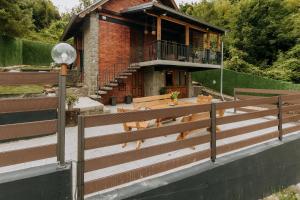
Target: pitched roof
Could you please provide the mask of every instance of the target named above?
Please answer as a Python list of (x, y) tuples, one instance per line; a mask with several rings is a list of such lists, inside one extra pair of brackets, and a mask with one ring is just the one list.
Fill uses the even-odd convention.
[[(224, 30), (220, 28), (198, 20), (190, 16), (184, 14), (180, 12), (178, 7), (174, 0), (159, 0), (159, 2), (155, 0), (152, 0), (152, 2), (146, 3), (131, 7), (120, 12), (125, 13), (134, 12), (142, 8), (148, 9), (149, 8), (156, 7), (160, 9), (162, 9), (174, 15), (176, 15), (186, 19), (188, 19), (196, 23), (199, 23), (206, 26), (222, 32), (226, 32)], [(66, 27), (62, 36), (61, 35), (61, 40), (63, 41), (68, 39), (72, 37), (73, 32), (75, 32), (78, 24), (88, 15), (94, 11), (101, 8), (102, 6), (110, 0), (98, 0), (84, 10), (76, 14), (74, 14)]]

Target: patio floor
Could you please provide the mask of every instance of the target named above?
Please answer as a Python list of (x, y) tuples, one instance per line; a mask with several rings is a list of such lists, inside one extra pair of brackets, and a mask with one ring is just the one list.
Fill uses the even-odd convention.
[[(86, 181), (107, 176), (132, 169), (174, 158), (199, 151), (209, 148), (209, 143), (195, 146), (195, 149), (189, 148), (183, 149), (160, 155), (140, 160), (103, 169), (87, 173), (86, 172), (85, 179)], [(54, 135), (27, 140), (22, 140), (14, 142), (4, 143), (0, 144), (0, 152), (21, 149), (31, 147), (56, 143), (56, 136)], [(66, 160), (72, 162), (77, 161), (77, 127), (66, 128)], [(86, 151), (85, 155), (87, 159), (135, 149), (136, 145), (136, 142), (131, 142), (124, 148), (122, 148), (122, 144)], [(112, 125), (89, 128), (86, 129), (86, 137), (99, 136), (123, 131), (122, 124)], [(55, 157), (50, 159), (41, 160), (28, 163), (5, 167), (0, 168), (0, 173), (18, 170), (35, 166), (39, 166), (56, 162)], [(242, 140), (277, 130), (277, 127), (274, 127), (230, 138), (217, 141), (217, 146)], [(267, 117), (234, 123), (223, 125), (220, 126), (221, 130), (225, 130), (263, 122), (276, 118), (272, 116), (267, 116)], [(160, 137), (148, 139), (142, 144), (142, 148), (154, 145), (175, 141), (178, 133), (164, 137)], [(122, 104), (115, 106), (107, 106), (106, 110), (108, 109), (112, 112), (116, 112), (116, 107), (124, 107), (128, 108), (133, 106), (132, 105)], [(198, 136), (201, 134), (208, 134), (205, 128), (193, 132), (190, 137)], [(233, 109), (227, 109), (224, 116), (233, 115)], [(294, 125), (294, 123), (284, 124), (284, 128)], [(163, 125), (169, 125), (173, 123), (178, 123), (179, 119), (175, 122), (169, 122)], [(195, 98), (192, 98), (183, 100), (190, 101), (195, 102)], [(200, 163), (197, 162), (184, 167), (186, 167)], [(204, 160), (200, 162), (207, 161)], [(155, 176), (162, 175), (159, 174)]]

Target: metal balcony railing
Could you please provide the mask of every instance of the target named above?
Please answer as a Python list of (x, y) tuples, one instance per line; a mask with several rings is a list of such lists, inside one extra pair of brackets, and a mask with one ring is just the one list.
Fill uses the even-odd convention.
[(132, 62), (139, 62), (155, 60), (166, 60), (186, 62), (220, 65), (221, 63), (221, 52), (217, 52), (210, 49), (196, 48), (182, 44), (177, 43), (168, 41), (159, 40), (151, 43), (144, 48), (144, 56), (137, 56), (133, 55)]

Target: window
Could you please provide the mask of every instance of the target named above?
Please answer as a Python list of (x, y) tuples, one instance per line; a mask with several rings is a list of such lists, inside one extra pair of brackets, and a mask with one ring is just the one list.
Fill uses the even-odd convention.
[(186, 86), (187, 84), (187, 73), (186, 71), (170, 70), (166, 72), (166, 86)]

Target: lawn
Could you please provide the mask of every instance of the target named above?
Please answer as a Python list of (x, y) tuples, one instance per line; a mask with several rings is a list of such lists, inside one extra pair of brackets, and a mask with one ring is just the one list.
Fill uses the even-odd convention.
[(10, 95), (27, 94), (37, 94), (42, 93), (43, 89), (43, 86), (37, 85), (24, 85), (20, 86), (0, 86), (0, 95)]

